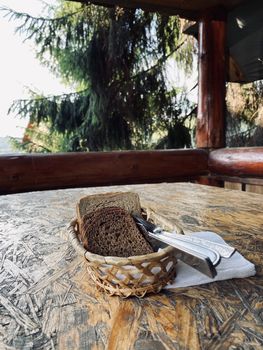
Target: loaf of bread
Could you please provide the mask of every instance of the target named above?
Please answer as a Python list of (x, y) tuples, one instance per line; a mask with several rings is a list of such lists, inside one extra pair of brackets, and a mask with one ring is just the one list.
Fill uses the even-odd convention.
[(148, 254), (154, 252), (154, 250), (141, 233), (130, 213), (124, 209), (119, 207), (106, 207), (90, 212), (83, 216), (82, 220), (81, 237), (83, 245), (87, 250), (98, 255), (109, 256), (127, 257), (131, 256)]
[(77, 218), (80, 224), (81, 223), (83, 216), (89, 213), (95, 212), (98, 209), (108, 207), (119, 207), (124, 209), (131, 214), (135, 214), (140, 215), (141, 213), (141, 209), (140, 200), (138, 194), (133, 192), (108, 192), (110, 193), (89, 195), (81, 198), (77, 204)]

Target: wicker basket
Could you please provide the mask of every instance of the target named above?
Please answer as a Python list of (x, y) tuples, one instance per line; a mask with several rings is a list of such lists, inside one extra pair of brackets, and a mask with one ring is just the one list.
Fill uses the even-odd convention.
[(91, 253), (84, 248), (78, 238), (79, 232), (78, 222), (75, 218), (70, 224), (68, 231), (68, 237), (70, 242), (77, 252), (85, 258), (87, 265), (87, 269), (92, 279), (96, 284), (99, 289), (104, 291), (111, 295), (117, 295), (123, 297), (135, 296), (138, 297), (143, 297), (148, 293), (157, 293), (176, 276), (176, 258), (174, 254), (174, 249), (170, 246), (160, 250), (159, 252), (138, 256), (132, 256), (127, 258), (119, 257), (107, 257)]

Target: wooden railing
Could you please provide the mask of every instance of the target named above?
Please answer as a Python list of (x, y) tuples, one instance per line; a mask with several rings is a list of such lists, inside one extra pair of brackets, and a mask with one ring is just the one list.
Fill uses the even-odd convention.
[(233, 148), (221, 149), (210, 152), (208, 159), (209, 180), (216, 181), (226, 188), (259, 193), (263, 194), (263, 147), (252, 147), (250, 148)]
[(245, 190), (252, 186), (260, 186), (263, 190), (263, 147), (259, 148), (231, 148), (221, 149), (209, 152), (201, 149), (179, 150), (145, 151), (97, 152), (79, 153), (49, 154), (4, 155), (0, 156), (0, 194), (6, 194), (39, 190), (66, 188), (146, 183), (193, 181), (222, 186), (227, 183), (233, 183), (240, 184), (240, 189)]
[(136, 151), (102, 152), (74, 153), (56, 154), (49, 155), (37, 154), (0, 156), (0, 194), (4, 194), (40, 190), (79, 187), (100, 186), (124, 184), (149, 183), (185, 181), (195, 180), (198, 176), (207, 174), (207, 165), (208, 155), (206, 151), (202, 150), (167, 150), (165, 151)]
[(263, 147), (252, 147), (250, 148), (233, 148), (221, 149), (210, 152), (208, 160), (208, 165), (209, 171), (213, 174), (221, 175), (238, 177), (242, 178), (247, 177), (263, 177)]

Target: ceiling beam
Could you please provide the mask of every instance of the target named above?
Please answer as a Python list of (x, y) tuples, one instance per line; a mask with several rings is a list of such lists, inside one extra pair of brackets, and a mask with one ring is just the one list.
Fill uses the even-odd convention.
[(223, 7), (227, 10), (229, 10), (244, 2), (249, 0), (136, 0), (132, 1), (124, 0), (68, 0), (87, 4), (91, 4), (101, 5), (105, 6), (110, 7), (118, 6), (126, 8), (140, 8), (147, 11), (154, 12), (159, 12), (164, 13), (170, 15), (178, 15), (183, 18), (191, 20), (198, 20), (202, 12), (210, 8)]

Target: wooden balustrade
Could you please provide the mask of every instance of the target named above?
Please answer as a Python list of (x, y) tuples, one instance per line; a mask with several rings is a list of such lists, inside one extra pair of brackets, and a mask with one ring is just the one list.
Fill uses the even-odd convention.
[[(263, 195), (263, 148), (254, 147), (256, 148), (242, 148), (222, 149), (213, 151), (209, 154), (208, 167), (210, 174), (208, 177), (209, 184), (213, 184), (214, 181), (226, 188), (258, 193)], [(200, 178), (199, 182), (204, 183), (207, 179)]]
[(233, 148), (221, 149), (210, 152), (208, 160), (208, 169), (212, 174), (228, 176), (241, 177), (248, 177), (263, 178), (263, 147), (253, 147), (249, 148)]
[(4, 194), (40, 190), (81, 187), (145, 183), (171, 182), (199, 180), (202, 184), (222, 184), (226, 181), (252, 185), (263, 185), (263, 147), (253, 148), (234, 148), (214, 150), (209, 153), (203, 150), (181, 150), (98, 152), (52, 154), (0, 155), (0, 194)]
[(131, 151), (109, 152), (70, 153), (56, 154), (48, 154), (4, 155), (0, 156), (0, 194), (14, 193), (40, 190), (66, 188), (128, 184), (188, 181), (207, 173), (207, 162), (208, 156), (206, 151), (202, 150), (166, 150), (164, 151)]

